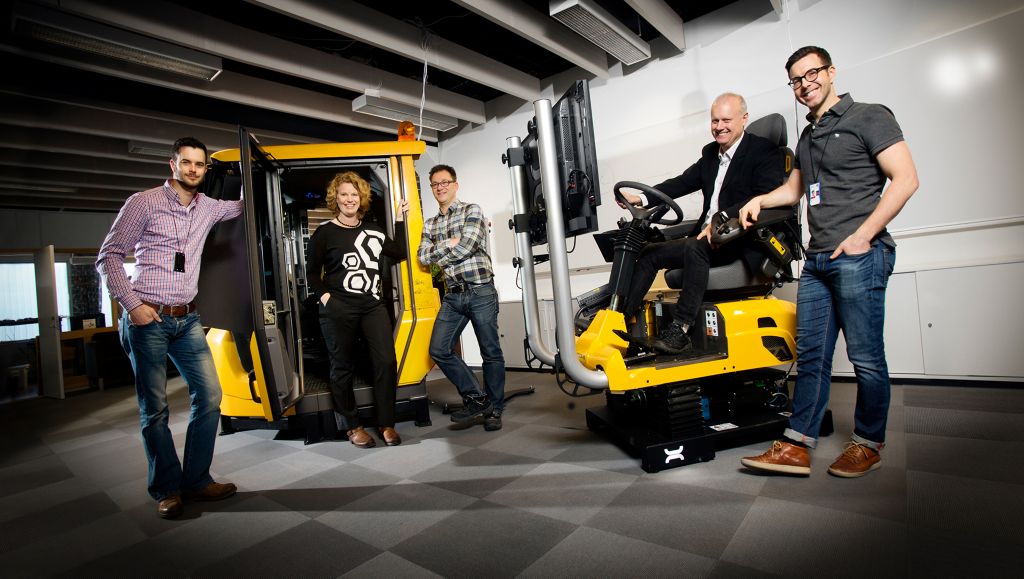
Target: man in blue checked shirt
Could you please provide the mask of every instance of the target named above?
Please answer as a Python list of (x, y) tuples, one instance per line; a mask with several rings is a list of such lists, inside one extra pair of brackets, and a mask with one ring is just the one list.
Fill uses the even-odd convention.
[[(430, 355), (445, 375), (457, 387), (465, 406), (452, 414), (452, 422), (465, 423), (484, 416), (484, 428), (489, 431), (500, 430), (504, 401), (505, 365), (499, 339), (497, 320), (498, 298), (494, 285), (492, 265), (487, 250), (487, 232), (486, 221), (479, 206), (457, 200), (459, 186), (455, 169), (446, 165), (437, 165), (429, 171), (430, 188), (439, 205), (439, 213), (425, 222), (422, 239), (417, 253), (419, 261), (426, 266), (435, 264), (442, 270), (447, 288), (432, 334), (429, 350)], [(452, 351), (465, 326), (471, 322), (483, 356), (483, 372), (486, 391), (479, 384), (474, 374), (462, 359)]]

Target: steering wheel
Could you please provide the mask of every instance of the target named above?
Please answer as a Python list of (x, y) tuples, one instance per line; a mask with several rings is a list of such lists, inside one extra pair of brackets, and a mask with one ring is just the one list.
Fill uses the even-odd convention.
[[(624, 181), (616, 183), (614, 187), (614, 195), (617, 201), (625, 206), (634, 219), (667, 226), (679, 224), (683, 219), (683, 212), (672, 198), (660, 191), (647, 185), (636, 182)], [(630, 203), (621, 192), (622, 188), (636, 189), (661, 201), (663, 205), (658, 205), (648, 208), (637, 207)], [(665, 213), (665, 206), (672, 211), (673, 217), (669, 219), (663, 218), (661, 214)]]

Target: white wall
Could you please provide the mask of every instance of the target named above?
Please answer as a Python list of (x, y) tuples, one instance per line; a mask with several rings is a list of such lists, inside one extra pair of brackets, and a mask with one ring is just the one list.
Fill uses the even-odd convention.
[[(611, 199), (612, 184), (624, 179), (653, 183), (677, 174), (696, 159), (702, 146), (709, 141), (708, 104), (721, 91), (739, 92), (747, 98), (752, 120), (776, 111), (787, 117), (791, 146), (806, 123), (787, 86), (784, 63), (794, 49), (812, 43), (829, 49), (838, 71), (837, 88), (860, 101), (886, 103), (902, 126), (920, 172), (921, 189), (889, 227), (898, 243), (897, 273), (912, 276), (896, 282), (899, 290), (890, 293), (889, 312), (915, 313), (911, 316), (890, 316), (887, 334), (892, 372), (909, 376), (1024, 377), (1024, 370), (1009, 362), (981, 374), (972, 366), (950, 375), (948, 364), (934, 371), (927, 368), (936, 340), (928, 332), (926, 308), (944, 302), (969, 303), (971, 288), (958, 286), (927, 294), (937, 277), (923, 272), (947, 272), (937, 278), (970, 278), (975, 289), (996, 283), (1022, 286), (1024, 254), (1024, 163), (1020, 162), (1024, 117), (1016, 100), (1024, 91), (1024, 34), (1024, 2), (1017, 0), (979, 0), (968, 3), (950, 0), (814, 0), (788, 1), (786, 16), (779, 18), (765, 0), (743, 0), (685, 25), (688, 49), (682, 55), (655, 41), (656, 57), (640, 65), (615, 69), (610, 79), (591, 82), (602, 200), (599, 216), (602, 229), (610, 229), (622, 214)], [(496, 224), (493, 255), (501, 300), (516, 300), (513, 236), (505, 226), (512, 210), (508, 170), (499, 162), (508, 136), (524, 136), (533, 105), (505, 97), (490, 103), (487, 123), (465, 128), (440, 143), (439, 159), (458, 168), (461, 198), (479, 203)], [(606, 281), (607, 273), (594, 242), (582, 236), (568, 262), (574, 270), (574, 296)], [(961, 350), (990, 350), (985, 341), (993, 338), (948, 327), (941, 339), (962, 345)], [(1006, 328), (1024, 326), (1024, 309), (1018, 300), (1007, 300), (990, 317)], [(588, 76), (577, 70), (545, 81), (544, 98), (556, 99), (573, 79)], [(541, 272), (538, 291), (542, 297), (550, 295), (549, 280)], [(700, 209), (695, 198), (682, 206), (689, 214)], [(1008, 346), (1018, 353), (1024, 340), (1014, 336)], [(842, 371), (845, 356), (837, 355), (837, 371)]]

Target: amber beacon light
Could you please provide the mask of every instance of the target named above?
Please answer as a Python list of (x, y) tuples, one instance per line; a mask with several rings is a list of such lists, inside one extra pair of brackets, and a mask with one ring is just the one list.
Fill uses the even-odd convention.
[(413, 122), (407, 120), (405, 121), (401, 121), (398, 126), (398, 141), (412, 141), (416, 140), (415, 130), (415, 126)]

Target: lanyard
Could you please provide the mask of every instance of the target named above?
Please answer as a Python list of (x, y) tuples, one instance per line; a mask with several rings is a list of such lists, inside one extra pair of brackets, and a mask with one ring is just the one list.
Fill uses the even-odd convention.
[(177, 246), (178, 253), (183, 254), (183, 246), (187, 245), (187, 241), (190, 234), (192, 222), (194, 215), (194, 211), (198, 209), (198, 200), (194, 197), (192, 201), (196, 203), (197, 205), (191, 212), (186, 205), (185, 210), (188, 215), (188, 228), (184, 239), (179, 238), (177, 227), (177, 218), (174, 206), (168, 199), (168, 204), (171, 211), (171, 217), (175, 232), (175, 241), (177, 242)]
[[(823, 162), (828, 145), (832, 137), (842, 121), (842, 117), (840, 116), (835, 124), (835, 126), (829, 129), (829, 133), (827, 137), (818, 161), (818, 168), (816, 171), (814, 167), (813, 153), (812, 149), (814, 124), (812, 127), (812, 133), (808, 141), (808, 154), (812, 176), (812, 183), (819, 183), (818, 179), (818, 175), (823, 166)], [(820, 126), (820, 121), (817, 126)]]

